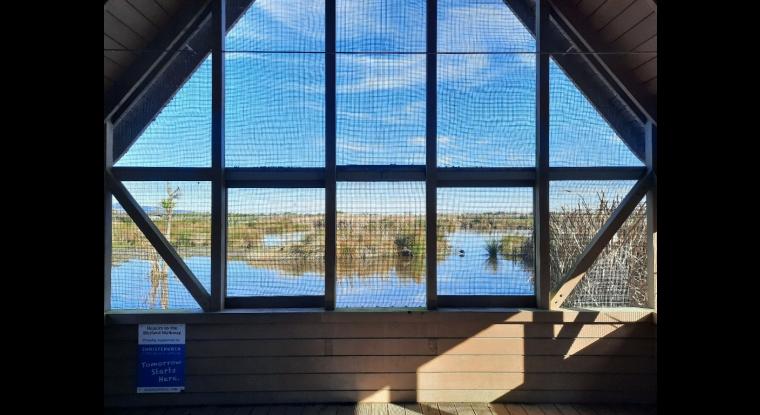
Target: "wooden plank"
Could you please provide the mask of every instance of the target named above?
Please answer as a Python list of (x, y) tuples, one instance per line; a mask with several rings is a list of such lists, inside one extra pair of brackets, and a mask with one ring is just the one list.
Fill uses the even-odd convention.
[(568, 404), (556, 404), (557, 409), (561, 412), (562, 415), (580, 415), (578, 412), (572, 405)]
[(118, 64), (112, 60), (108, 56), (104, 56), (104, 75), (109, 77), (112, 79), (116, 79), (123, 68)]
[(474, 415), (492, 415), (490, 410), (487, 404), (482, 402), (480, 403), (471, 403), (471, 406), (473, 413), (474, 411)]
[[(282, 323), (275, 326), (270, 324), (228, 325), (192, 325), (192, 329), (187, 334), (187, 340), (208, 340), (281, 339), (344, 338), (535, 338), (656, 338), (656, 328), (650, 323), (610, 324), (548, 324), (544, 323), (526, 324), (480, 324), (468, 322), (444, 324), (440, 323), (380, 323), (318, 323), (296, 324)], [(137, 340), (137, 334), (133, 327), (127, 326), (109, 327), (107, 333), (110, 340)]]
[(239, 406), (241, 407), (236, 407), (233, 413), (233, 415), (251, 415), (253, 410), (253, 406)]
[[(258, 375), (218, 375), (186, 376), (186, 383), (188, 390), (207, 393), (268, 391), (381, 390), (391, 385), (393, 390), (454, 390), (463, 389), (480, 390), (497, 389), (510, 390), (521, 388), (528, 390), (542, 390), (651, 391), (656, 390), (656, 375), (622, 374), (536, 374), (508, 373), (375, 373), (371, 374), (280, 374)], [(134, 392), (134, 378), (108, 378), (103, 387), (105, 394), (122, 394)], [(472, 408), (467, 405), (462, 407), (456, 407), (457, 415), (474, 415)], [(270, 415), (284, 415), (284, 409), (278, 407), (278, 412)], [(405, 415), (410, 415), (409, 409), (405, 407)], [(354, 415), (352, 411), (344, 415)]]
[[(145, 406), (208, 405), (230, 405), (262, 403), (307, 403), (356, 402), (377, 395), (375, 391), (299, 391), (297, 392), (257, 392), (211, 393), (155, 394), (146, 394), (108, 395), (104, 396), (104, 404), (105, 408), (118, 406), (125, 407)], [(613, 402), (654, 403), (655, 394), (651, 392), (619, 391), (534, 391), (519, 389), (521, 390), (453, 390), (435, 391), (393, 390), (393, 399), (403, 401), (424, 400), (430, 402), (450, 400), (477, 402), (488, 402), (552, 403), (585, 402), (606, 403)], [(330, 415), (337, 415), (334, 410)]]
[(364, 407), (369, 408), (368, 415), (389, 415), (389, 411), (388, 404), (384, 403), (361, 403), (357, 405)]
[(504, 404), (505, 408), (506, 408), (510, 415), (528, 415), (524, 408), (519, 404), (506, 403), (508, 404)]
[(127, 0), (127, 2), (156, 27), (159, 28), (163, 27), (170, 17), (168, 13), (163, 9), (153, 0)]
[(638, 181), (615, 209), (564, 276), (560, 287), (552, 297), (551, 308), (559, 308), (569, 296), (607, 244), (645, 195), (654, 182), (654, 176), (652, 172), (648, 172), (646, 176)]
[(209, 309), (209, 295), (200, 282), (180, 257), (174, 248), (165, 238), (120, 181), (115, 179), (110, 171), (105, 171), (106, 181), (110, 190), (133, 221), (166, 263), (204, 311)]
[(614, 19), (627, 9), (630, 5), (637, 0), (606, 0), (592, 15), (588, 16), (586, 23), (594, 30), (598, 31), (605, 27)]
[(643, 52), (652, 52), (652, 51), (656, 52), (657, 50), (657, 36), (655, 33), (655, 35), (651, 37), (647, 40), (643, 42), (633, 50)]
[(643, 82), (648, 80), (657, 75), (657, 56), (638, 67), (633, 70), (633, 73), (636, 78)]
[(610, 355), (651, 356), (656, 355), (656, 341), (651, 339), (579, 339), (575, 340), (565, 339), (550, 340), (546, 339), (464, 339), (459, 341), (448, 339), (439, 339), (437, 349), (444, 353), (452, 355), (461, 354), (471, 354), (484, 355), (488, 354), (545, 355)]
[[(422, 402), (420, 404), (423, 415), (440, 415), (439, 408), (438, 410), (438, 406), (436, 403)], [(394, 414), (390, 414), (390, 413), (387, 415), (396, 415)]]
[(493, 415), (509, 415), (509, 411), (505, 408), (503, 404), (499, 403), (490, 403), (488, 404), (487, 404)]
[(146, 40), (136, 33), (128, 26), (109, 12), (104, 9), (104, 33), (120, 44), (125, 48), (130, 50), (137, 51), (145, 46)]
[(158, 31), (158, 28), (127, 1), (121, 0), (119, 1), (112, 1), (105, 4), (104, 8), (130, 28), (133, 31), (139, 34), (144, 41), (149, 41), (155, 36)]
[(466, 402), (456, 402), (455, 401), (454, 406), (457, 412), (457, 415), (474, 415), (474, 411), (471, 406), (470, 403)]
[[(310, 357), (244, 357), (188, 358), (186, 362), (186, 375), (197, 375), (297, 373), (447, 373), (471, 372), (555, 373), (656, 373), (658, 363), (654, 357), (623, 356), (574, 356), (570, 358), (563, 356), (443, 355), (431, 359), (429, 356), (332, 356)], [(138, 363), (133, 359), (113, 358), (104, 360), (104, 376), (120, 376), (131, 371)]]
[[(633, 2), (629, 7), (611, 21), (598, 32), (600, 40), (605, 43), (609, 43), (620, 36), (654, 11), (652, 7), (647, 1), (639, 0)], [(657, 50), (656, 49), (642, 49), (645, 50)]]
[(622, 34), (611, 43), (610, 47), (614, 50), (621, 50), (625, 51), (632, 50), (637, 46), (657, 33), (657, 16), (655, 12), (653, 12)]
[(587, 17), (590, 15), (603, 4), (607, 0), (582, 0), (576, 7), (581, 15)]
[(420, 415), (422, 414), (422, 410), (419, 404), (420, 403), (405, 403), (403, 406), (405, 411), (404, 412), (405, 415)]
[(576, 410), (579, 415), (597, 415), (597, 414), (594, 408), (588, 405), (584, 404), (572, 404), (571, 406)]
[(541, 403), (543, 404), (538, 404), (538, 406), (542, 411), (545, 415), (562, 415), (560, 411), (558, 410), (554, 404), (547, 404)]
[(302, 415), (319, 415), (325, 410), (324, 405), (305, 405), (304, 408)]
[(388, 415), (405, 415), (405, 409), (402, 404), (389, 403), (387, 407), (388, 413)]
[[(331, 340), (333, 356), (386, 356), (390, 355), (419, 356), (435, 356), (439, 353), (450, 355), (526, 355), (530, 356), (547, 355), (579, 355), (656, 356), (656, 339), (531, 339), (487, 338), (483, 339), (340, 339)], [(295, 340), (280, 339), (276, 340), (230, 340), (208, 341), (188, 341), (186, 347), (186, 357), (267, 356), (324, 356), (326, 347), (324, 339), (301, 339)], [(134, 342), (106, 342), (104, 344), (104, 355), (108, 358), (133, 358), (136, 354)]]
[(308, 323), (322, 322), (327, 323), (422, 323), (428, 324), (443, 323), (477, 323), (485, 326), (493, 324), (553, 323), (652, 323), (652, 311), (648, 309), (610, 309), (577, 311), (579, 310), (519, 310), (500, 308), (474, 310), (470, 309), (450, 309), (434, 311), (385, 312), (381, 311), (366, 312), (344, 311), (334, 313), (315, 308), (313, 309), (298, 309), (228, 310), (216, 313), (163, 312), (159, 313), (112, 312), (107, 315), (107, 325), (130, 325), (151, 323), (156, 324), (169, 322), (191, 324), (265, 324)]
[(458, 415), (456, 407), (453, 402), (447, 402), (448, 399), (423, 399), (429, 401), (433, 401), (438, 400), (443, 402), (438, 402), (438, 407), (440, 415)]
[(520, 406), (522, 407), (527, 415), (544, 415), (543, 411), (535, 404), (521, 404)]
[(158, 5), (164, 10), (171, 15), (177, 12), (181, 8), (183, 4), (187, 0), (155, 0)]

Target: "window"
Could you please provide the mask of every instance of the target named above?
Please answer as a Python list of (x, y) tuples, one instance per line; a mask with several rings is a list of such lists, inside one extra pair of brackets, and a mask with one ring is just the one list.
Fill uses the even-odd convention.
[[(576, 87), (571, 63), (555, 54), (548, 64), (549, 78), (536, 79), (542, 56), (524, 17), (500, 0), (325, 1), (227, 0), (227, 19), (233, 23), (225, 36), (223, 50), (209, 49), (212, 17), (203, 21), (186, 44), (207, 49), (181, 52), (151, 88), (174, 88), (158, 109), (151, 89), (114, 121), (114, 167), (107, 166), (114, 196), (111, 212), (110, 307), (114, 309), (187, 309), (231, 307), (423, 308), (429, 306), (535, 306), (545, 297), (540, 264), (548, 259), (550, 294), (560, 291), (589, 244), (633, 192), (640, 195), (647, 171), (641, 150), (643, 125), (620, 134), (604, 119), (612, 110)], [(647, 205), (641, 196), (634, 207), (564, 304), (577, 307), (647, 306)], [(537, 94), (548, 83), (549, 119), (537, 112)], [(212, 121), (215, 91), (223, 93), (222, 122)], [(537, 130), (548, 131), (548, 152), (538, 144)], [(538, 242), (545, 229), (549, 235), (548, 258)], [(224, 81), (211, 71), (222, 56)], [(537, 148), (549, 159), (548, 166), (538, 165)], [(548, 223), (537, 220), (537, 214), (549, 211)]]

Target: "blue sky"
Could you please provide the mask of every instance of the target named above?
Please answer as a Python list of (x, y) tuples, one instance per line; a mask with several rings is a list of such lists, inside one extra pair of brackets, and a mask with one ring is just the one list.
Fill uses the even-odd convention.
[[(226, 162), (229, 167), (279, 166), (300, 167), (324, 167), (324, 53), (324, 2), (313, 0), (257, 0), (228, 34), (225, 47), (226, 83)], [(438, 0), (438, 122), (438, 157), (440, 166), (497, 167), (525, 167), (534, 165), (535, 139), (535, 41), (501, 0)], [(425, 2), (420, 0), (394, 2), (337, 0), (337, 164), (425, 164)], [(207, 58), (116, 166), (167, 166), (210, 167), (211, 107), (211, 61)], [(553, 61), (550, 68), (550, 163), (554, 166), (593, 166), (642, 165)], [(390, 185), (374, 185), (375, 192), (402, 210), (416, 206), (421, 199), (424, 208), (424, 185), (419, 195), (405, 197)], [(135, 197), (153, 206), (149, 190), (134, 189)], [(526, 199), (508, 202), (507, 206), (525, 206)], [(178, 205), (192, 210), (189, 196)], [(490, 200), (495, 202), (506, 192), (493, 192)], [(276, 196), (269, 189), (273, 200), (295, 200)], [(418, 184), (404, 184), (411, 189)]]

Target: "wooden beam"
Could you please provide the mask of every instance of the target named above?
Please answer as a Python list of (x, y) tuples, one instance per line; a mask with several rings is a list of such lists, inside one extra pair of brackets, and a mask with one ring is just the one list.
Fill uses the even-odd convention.
[(614, 71), (607, 58), (604, 54), (594, 53), (604, 51), (603, 43), (598, 39), (597, 34), (582, 25), (576, 24), (585, 20), (574, 8), (562, 1), (550, 0), (553, 7), (552, 14), (557, 22), (567, 33), (573, 37), (577, 47), (583, 52), (591, 52), (584, 55), (594, 67), (604, 74), (605, 80), (609, 82), (612, 89), (635, 110), (643, 115), (642, 122), (651, 121), (656, 125), (657, 120), (656, 109), (652, 101), (643, 95), (636, 82), (632, 80), (630, 76), (622, 71)]
[[(604, 80), (604, 74), (593, 67), (586, 56), (577, 53), (563, 54), (563, 52), (575, 50), (573, 43), (555, 21), (550, 19), (549, 25), (546, 29), (546, 44), (542, 49), (558, 53), (552, 57), (556, 62), (567, 74), (593, 105), (616, 132), (639, 160), (644, 160), (643, 126), (641, 121), (642, 116), (625, 103), (621, 96), (612, 89), (609, 82)], [(531, 33), (535, 35), (535, 19), (534, 6), (535, 0), (502, 0)]]
[[(112, 195), (107, 184), (106, 178), (104, 176), (104, 312), (111, 310), (111, 275), (112, 253)], [(109, 119), (104, 122), (104, 172), (109, 172), (113, 165), (113, 126)]]
[(656, 174), (657, 170), (657, 126), (650, 122), (646, 126), (646, 157), (647, 169), (654, 177), (654, 182), (646, 194), (647, 206), (647, 266), (648, 292), (647, 305), (655, 310), (655, 323), (656, 321), (657, 299), (657, 178)]
[(561, 307), (564, 302), (617, 231), (622, 225), (651, 187), (654, 181), (653, 173), (648, 173), (645, 177), (639, 180), (620, 203), (600, 229), (572, 266), (565, 274), (562, 281), (562, 285), (552, 297), (551, 308), (555, 309)]
[(155, 76), (183, 46), (184, 42), (192, 33), (194, 28), (203, 20), (208, 0), (202, 1), (188, 1), (186, 5), (181, 8), (177, 15), (172, 18), (170, 22), (143, 51), (138, 51), (140, 54), (123, 75), (114, 84), (104, 98), (104, 119), (110, 119), (116, 111), (134, 101), (136, 97), (143, 91)]
[(437, 0), (428, 0), (427, 4), (426, 51), (426, 165), (425, 173), (426, 189), (426, 307), (432, 311), (438, 307), (437, 284), (437, 53)]
[(549, 3), (545, 0), (537, 0), (535, 12), (536, 54), (536, 177), (534, 192), (534, 198), (535, 270), (535, 290), (537, 306), (543, 309), (549, 309), (550, 291), (549, 208), (549, 62), (549, 54), (545, 53), (549, 18)]
[(211, 311), (219, 311), (224, 309), (226, 292), (226, 278), (227, 256), (226, 246), (227, 220), (227, 191), (225, 183), (225, 122), (224, 53), (224, 44), (226, 32), (226, 6), (227, 0), (214, 0), (212, 18), (213, 18), (212, 31), (213, 42), (212, 51), (212, 140), (211, 144), (212, 156), (212, 172), (213, 176), (212, 187), (211, 214), (211, 294), (209, 307)]
[(325, 141), (325, 159), (326, 163), (325, 168), (325, 290), (324, 307), (328, 310), (334, 310), (336, 302), (336, 282), (337, 278), (336, 265), (336, 224), (337, 220), (336, 177), (336, 68), (336, 0), (325, 0)]
[(114, 178), (110, 171), (105, 171), (107, 186), (133, 221), (186, 288), (204, 311), (208, 311), (210, 296), (203, 286), (171, 245), (153, 223), (121, 182)]
[[(114, 137), (114, 160), (118, 161), (129, 149), (135, 141), (193, 73), (208, 55), (213, 47), (211, 21), (212, 3), (208, 0), (192, 0), (193, 4), (204, 3), (203, 7), (198, 18), (186, 28), (177, 49), (173, 49), (149, 75), (144, 76), (145, 81), (138, 87), (139, 91), (129, 101), (119, 105), (118, 109), (112, 112), (112, 120), (115, 126)], [(252, 0), (239, 0), (228, 5), (226, 23), (228, 31), (252, 4)]]
[(210, 181), (213, 177), (211, 168), (179, 167), (113, 167), (111, 170), (114, 177), (121, 181)]

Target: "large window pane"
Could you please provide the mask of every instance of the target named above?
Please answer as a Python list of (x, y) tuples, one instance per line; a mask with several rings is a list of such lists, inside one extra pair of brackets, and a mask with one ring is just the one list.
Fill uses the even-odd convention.
[[(112, 213), (112, 309), (163, 309), (198, 308), (197, 304), (183, 285), (128, 216), (122, 206), (114, 198)], [(135, 182), (127, 181), (124, 185), (136, 201), (206, 289), (210, 290), (210, 260), (211, 182)]]
[(279, 296), (324, 295), (324, 189), (228, 189), (228, 234), (227, 295), (235, 297), (246, 296)]
[(256, 0), (251, 4), (251, 0), (228, 0), (227, 11), (237, 9), (246, 4), (250, 4), (246, 11), (228, 32), (225, 39), (225, 51), (246, 51), (253, 52), (257, 51), (280, 52), (288, 51), (311, 52), (317, 52), (324, 51), (324, 27), (325, 15), (324, 0)]
[(324, 58), (323, 54), (225, 53), (226, 72), (225, 93), (226, 100), (225, 127), (226, 167), (323, 167), (325, 162), (324, 131)]
[(336, 51), (341, 52), (426, 52), (426, 0), (336, 0)]
[(438, 223), (437, 261), (438, 295), (534, 295), (533, 241), (532, 188), (439, 188), (437, 192)]
[[(559, 288), (563, 277), (635, 183), (634, 181), (564, 181), (550, 183), (550, 234), (551, 288), (554, 292)], [(646, 307), (647, 295), (646, 250), (647, 237), (646, 230), (646, 207), (643, 199), (589, 269), (563, 305), (567, 307), (624, 307), (629, 306)]]
[(425, 188), (423, 182), (339, 182), (337, 188), (337, 307), (424, 307), (426, 303), (425, 258)]
[(445, 167), (524, 167), (533, 166), (535, 162), (535, 54), (474, 54), (470, 55), (438, 55), (438, 165)]
[(337, 163), (341, 165), (392, 164), (405, 165), (425, 163), (425, 55), (362, 54), (358, 55), (338, 55), (337, 60)]

